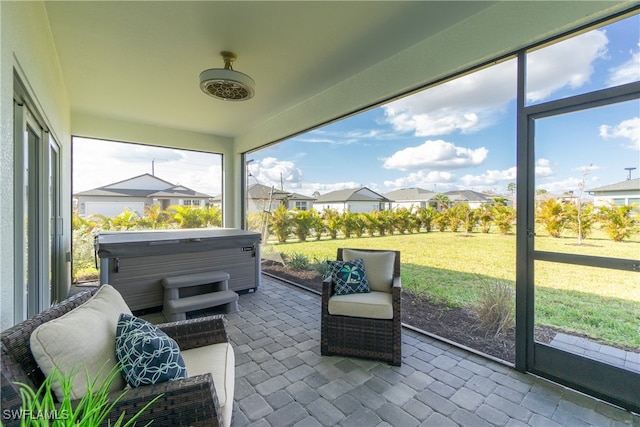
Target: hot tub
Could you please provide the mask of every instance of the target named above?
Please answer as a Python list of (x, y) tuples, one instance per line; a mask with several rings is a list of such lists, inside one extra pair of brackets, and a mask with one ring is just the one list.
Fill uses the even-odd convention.
[(100, 260), (100, 284), (108, 283), (113, 286), (120, 292), (132, 311), (160, 307), (163, 303), (163, 288), (161, 282), (163, 278), (179, 275), (209, 271), (224, 271), (230, 274), (229, 289), (237, 292), (256, 290), (260, 283), (260, 233), (228, 228), (217, 229), (189, 229), (179, 230), (102, 232), (95, 236), (95, 251)]

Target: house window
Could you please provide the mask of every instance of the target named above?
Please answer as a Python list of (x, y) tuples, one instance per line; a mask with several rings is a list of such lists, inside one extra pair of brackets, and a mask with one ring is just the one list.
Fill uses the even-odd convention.
[(295, 208), (299, 209), (300, 210), (307, 210), (307, 202), (305, 201), (296, 201), (295, 204)]
[(613, 198), (612, 200), (614, 205), (618, 206), (622, 206), (626, 205), (626, 199), (624, 198)]
[(190, 206), (192, 205), (192, 201), (188, 199), (184, 199), (186, 200), (183, 200), (183, 206)]

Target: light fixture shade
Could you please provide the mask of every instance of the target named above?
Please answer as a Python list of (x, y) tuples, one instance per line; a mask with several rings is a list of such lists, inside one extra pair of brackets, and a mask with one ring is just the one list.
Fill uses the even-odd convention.
[(242, 101), (250, 99), (254, 96), (255, 90), (255, 83), (253, 79), (246, 74), (233, 70), (231, 64), (236, 58), (236, 54), (225, 51), (220, 53), (225, 61), (225, 68), (216, 68), (203, 71), (200, 75), (200, 88), (206, 94), (218, 99), (228, 101)]
[(200, 87), (204, 93), (218, 99), (230, 101), (238, 101), (247, 100), (253, 97), (255, 92), (255, 83), (253, 79), (245, 74), (234, 70), (215, 68), (203, 71), (200, 75)]

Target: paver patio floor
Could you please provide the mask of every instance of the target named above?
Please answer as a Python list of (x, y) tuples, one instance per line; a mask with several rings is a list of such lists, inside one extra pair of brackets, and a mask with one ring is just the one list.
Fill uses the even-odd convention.
[(507, 366), (468, 352), (403, 327), (403, 363), (401, 367), (393, 367), (384, 363), (352, 358), (320, 356), (320, 297), (316, 295), (263, 276), (261, 285), (257, 292), (240, 295), (238, 313), (226, 315), (228, 333), (236, 351), (236, 382), (233, 426), (367, 426), (486, 426), (490, 425), (507, 426), (529, 425), (544, 426), (640, 426), (640, 417), (605, 403), (533, 376), (522, 374)]

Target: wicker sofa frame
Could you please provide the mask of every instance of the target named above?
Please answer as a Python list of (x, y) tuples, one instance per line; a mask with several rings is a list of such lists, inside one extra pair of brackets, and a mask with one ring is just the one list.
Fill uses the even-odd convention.
[[(395, 252), (392, 291), (393, 319), (374, 319), (334, 315), (329, 314), (328, 308), (329, 299), (333, 292), (332, 282), (330, 277), (323, 281), (322, 290), (321, 325), (321, 355), (338, 355), (378, 360), (384, 361), (392, 365), (401, 366), (401, 298), (402, 290), (400, 276), (400, 251), (389, 251), (366, 249), (353, 249), (355, 250), (373, 252)], [(337, 260), (343, 260), (343, 248), (339, 248), (337, 252)]]
[[(108, 419), (103, 425), (110, 421), (111, 425), (125, 411), (125, 419), (133, 415), (159, 394), (163, 395), (140, 415), (136, 423), (142, 426), (153, 420), (153, 426), (223, 426), (223, 420), (211, 373), (153, 385), (143, 386), (128, 390), (116, 404)], [(97, 290), (93, 289), (79, 293), (29, 319), (1, 333), (1, 404), (2, 424), (6, 426), (20, 426), (20, 419), (11, 418), (21, 407), (20, 387), (15, 382), (27, 384), (35, 389), (41, 386), (45, 377), (31, 354), (29, 341), (31, 333), (40, 325), (65, 314), (88, 300)], [(182, 350), (228, 341), (223, 319), (220, 315), (202, 318), (168, 323), (158, 325), (163, 331), (176, 340)], [(118, 392), (109, 397), (112, 402), (122, 393)]]

